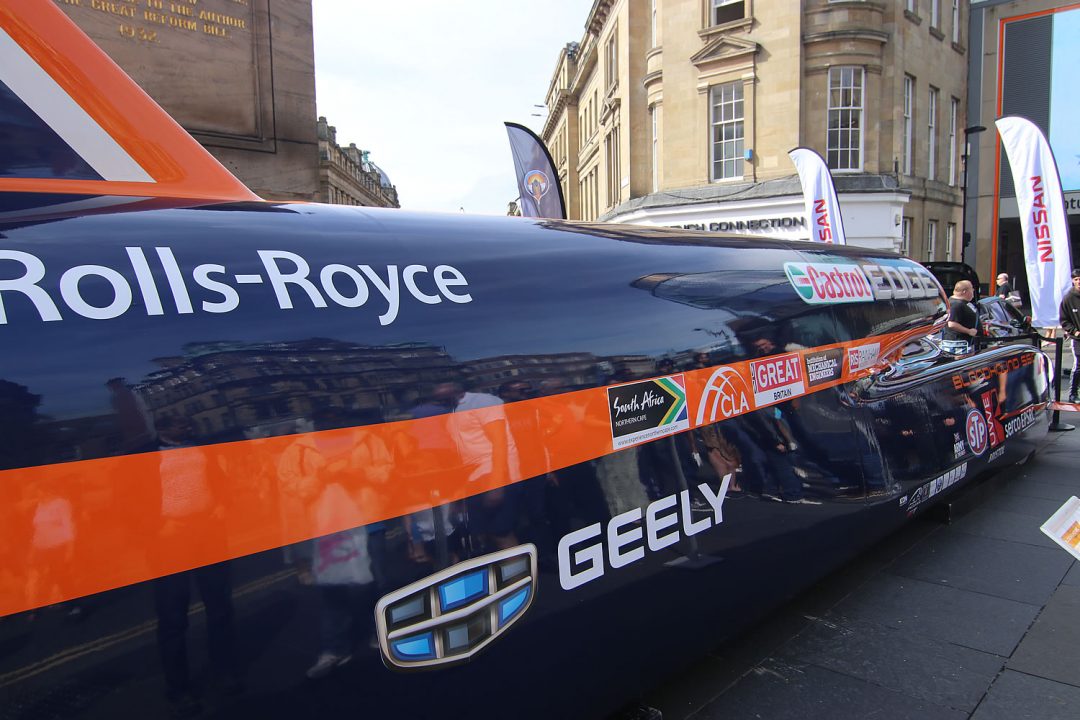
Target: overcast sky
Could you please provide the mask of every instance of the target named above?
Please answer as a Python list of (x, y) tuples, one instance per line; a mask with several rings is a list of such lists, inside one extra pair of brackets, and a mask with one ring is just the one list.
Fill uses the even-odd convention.
[(317, 111), (336, 127), (338, 143), (345, 146), (352, 142), (370, 152), (370, 159), (386, 171), (397, 188), (403, 209), (505, 214), (507, 203), (517, 196), (512, 160), (503, 121), (515, 121), (540, 132), (545, 118), (530, 116), (544, 100), (560, 49), (569, 41), (580, 41), (592, 0), (547, 0), (543, 2), (509, 2), (505, 0), (412, 0), (313, 0)]

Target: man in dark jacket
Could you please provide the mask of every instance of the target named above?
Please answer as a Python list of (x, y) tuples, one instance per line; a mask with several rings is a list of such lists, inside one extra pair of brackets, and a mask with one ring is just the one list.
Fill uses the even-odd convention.
[(960, 280), (955, 284), (953, 294), (948, 302), (950, 306), (947, 325), (942, 334), (942, 349), (957, 354), (965, 354), (972, 350), (971, 339), (978, 334), (978, 320), (977, 311), (972, 303), (974, 296), (974, 286), (969, 280)]
[(1073, 364), (1070, 379), (1068, 402), (1078, 402), (1078, 370), (1080, 370), (1080, 267), (1072, 269), (1072, 288), (1066, 293), (1059, 306), (1059, 321), (1064, 331), (1065, 337), (1068, 340), (1073, 357)]

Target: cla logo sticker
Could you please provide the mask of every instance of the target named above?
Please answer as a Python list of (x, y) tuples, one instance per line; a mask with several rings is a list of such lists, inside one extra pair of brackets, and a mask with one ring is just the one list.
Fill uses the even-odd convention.
[(696, 420), (697, 425), (713, 423), (722, 418), (726, 419), (750, 411), (747, 397), (748, 389), (744, 380), (732, 367), (720, 367), (712, 374), (707, 383), (699, 405)]
[(969, 411), (966, 420), (966, 437), (968, 446), (975, 455), (980, 456), (984, 453), (987, 448), (989, 433), (986, 420), (981, 412), (975, 408)]
[(858, 266), (849, 264), (788, 262), (783, 266), (790, 282), (804, 302), (811, 304), (832, 304), (874, 301), (873, 290), (869, 281)]
[(524, 185), (535, 200), (539, 202), (542, 197), (546, 195), (549, 189), (549, 181), (547, 176), (544, 172), (537, 170), (532, 170), (527, 173), (524, 178)]

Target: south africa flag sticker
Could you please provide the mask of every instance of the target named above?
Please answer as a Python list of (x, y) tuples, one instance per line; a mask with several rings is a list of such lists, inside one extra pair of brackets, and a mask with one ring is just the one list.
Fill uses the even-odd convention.
[(614, 450), (620, 449), (673, 434), (689, 428), (684, 376), (679, 374), (608, 387), (607, 392)]

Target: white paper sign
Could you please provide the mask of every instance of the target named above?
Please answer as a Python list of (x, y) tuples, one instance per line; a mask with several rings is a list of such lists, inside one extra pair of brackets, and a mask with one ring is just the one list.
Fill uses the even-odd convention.
[(1074, 495), (1045, 523), (1041, 526), (1041, 530), (1053, 540), (1080, 561), (1080, 500)]

